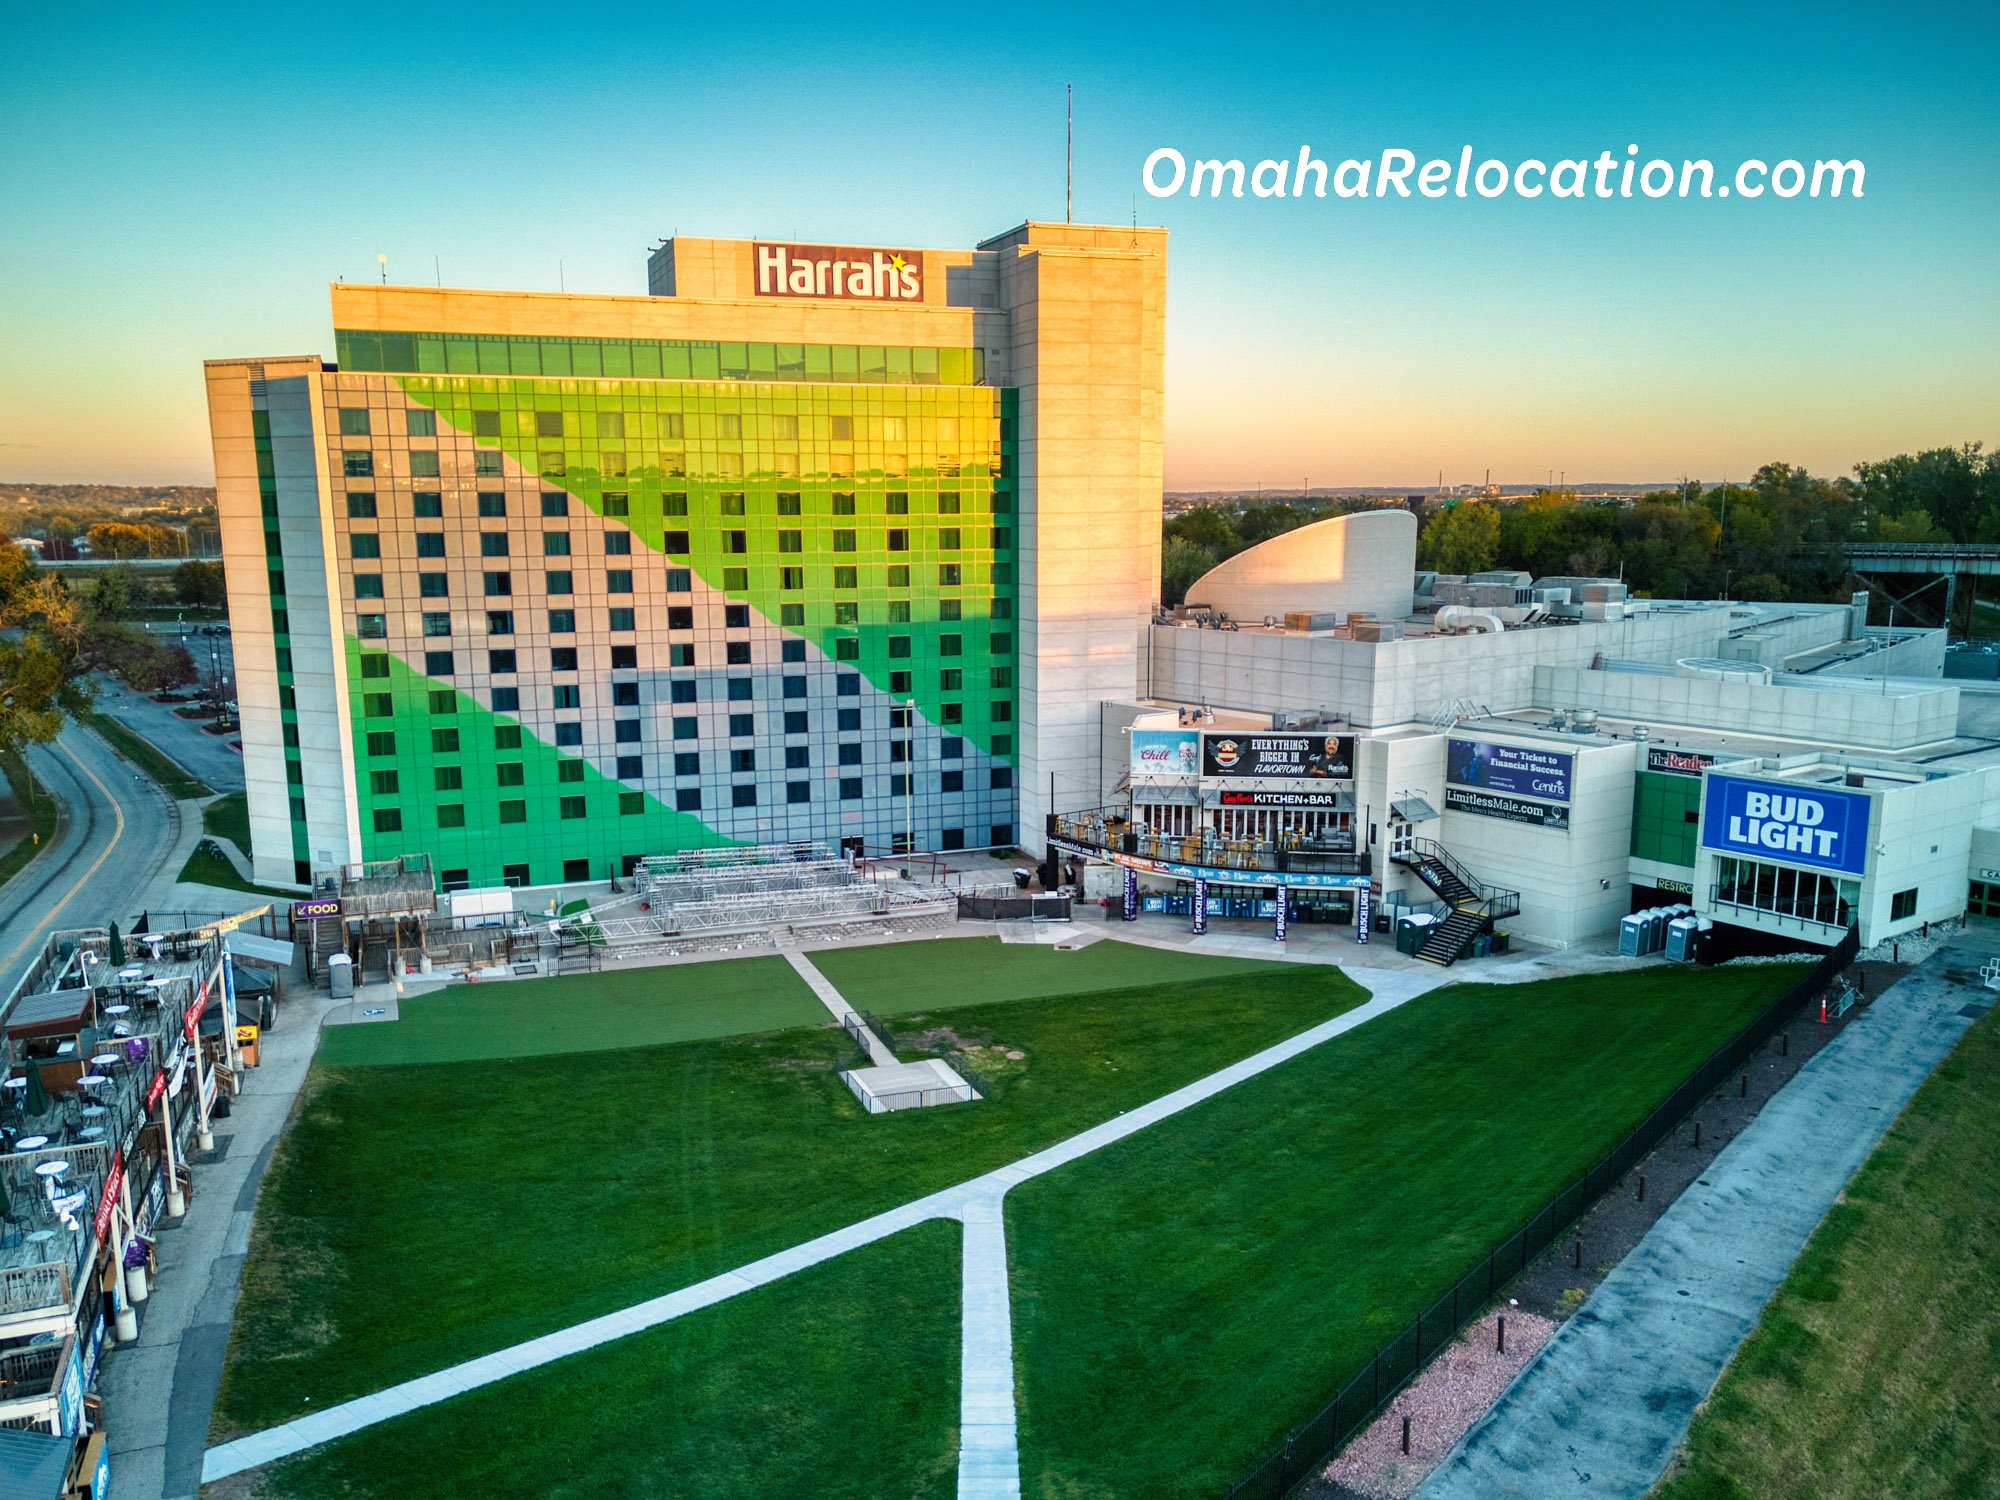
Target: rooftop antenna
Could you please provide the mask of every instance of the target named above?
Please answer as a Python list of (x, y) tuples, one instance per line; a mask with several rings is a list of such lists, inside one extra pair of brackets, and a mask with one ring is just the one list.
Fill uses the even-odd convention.
[(563, 262), (559, 257), (559, 291), (566, 292), (566, 283)]
[(386, 285), (386, 269), (389, 258), (386, 253), (378, 254), (378, 265), (380, 269), (380, 275), (382, 284)]
[(434, 253), (434, 273), (437, 285), (440, 289), (442, 285), (441, 274), (441, 258), (438, 254)]
[(1066, 141), (1065, 164), (1065, 223), (1073, 222), (1072, 211), (1073, 189), (1073, 84), (1066, 84)]

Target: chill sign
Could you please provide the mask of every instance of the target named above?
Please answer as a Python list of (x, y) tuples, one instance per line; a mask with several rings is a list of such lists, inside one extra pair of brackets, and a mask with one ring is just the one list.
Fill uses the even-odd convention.
[(862, 248), (757, 242), (753, 245), (755, 294), (760, 297), (807, 297), (851, 300), (922, 301), (923, 255), (917, 251), (874, 250)]
[(1725, 853), (1858, 875), (1865, 869), (1871, 799), (1862, 793), (1751, 780), (1711, 773), (1707, 778), (1700, 841), (1705, 848)]

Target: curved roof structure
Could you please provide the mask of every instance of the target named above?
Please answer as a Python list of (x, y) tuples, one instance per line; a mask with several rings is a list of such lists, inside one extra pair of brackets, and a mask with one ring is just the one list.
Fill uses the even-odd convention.
[(1188, 591), (1187, 601), (1220, 610), (1239, 621), (1254, 621), (1291, 612), (1331, 613), (1368, 612), (1391, 621), (1411, 615), (1417, 532), (1416, 516), (1403, 509), (1379, 509), (1334, 517), (1276, 536), (1227, 560), (1201, 577)]

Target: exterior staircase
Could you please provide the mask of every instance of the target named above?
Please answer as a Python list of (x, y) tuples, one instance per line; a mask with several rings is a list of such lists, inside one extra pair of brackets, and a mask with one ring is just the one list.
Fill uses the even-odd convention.
[(1395, 855), (1396, 862), (1411, 870), (1448, 908), (1443, 920), (1431, 925), (1416, 952), (1418, 959), (1448, 967), (1464, 956), (1479, 936), (1492, 930), (1495, 919), (1519, 913), (1519, 893), (1490, 886), (1480, 881), (1435, 840), (1414, 840), (1406, 853)]

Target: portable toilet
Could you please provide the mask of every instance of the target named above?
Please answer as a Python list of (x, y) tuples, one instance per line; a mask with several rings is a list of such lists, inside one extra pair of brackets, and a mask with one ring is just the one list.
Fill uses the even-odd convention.
[(326, 962), (329, 977), (331, 997), (335, 999), (352, 999), (355, 991), (352, 959), (345, 953), (336, 953), (329, 956)]
[(1414, 955), (1426, 936), (1428, 929), (1437, 919), (1429, 913), (1412, 913), (1401, 918), (1397, 925), (1396, 946), (1399, 953)]
[(1639, 956), (1643, 954), (1647, 923), (1645, 913), (1634, 913), (1624, 917), (1620, 922), (1619, 950), (1620, 956)]
[(1668, 924), (1666, 954), (1669, 961), (1686, 962), (1692, 960), (1695, 941), (1699, 926), (1695, 918), (1681, 915)]

